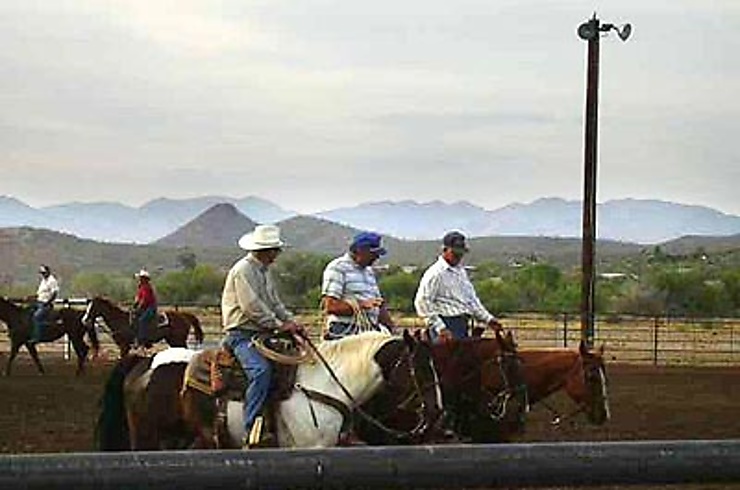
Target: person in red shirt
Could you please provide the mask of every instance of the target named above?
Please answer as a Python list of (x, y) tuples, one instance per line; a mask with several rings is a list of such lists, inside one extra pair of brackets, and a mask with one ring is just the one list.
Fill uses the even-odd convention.
[(137, 347), (149, 347), (151, 343), (148, 337), (149, 329), (157, 317), (157, 300), (148, 271), (143, 269), (138, 273), (134, 275), (138, 281), (138, 287), (134, 304), (134, 315), (136, 330), (136, 343)]

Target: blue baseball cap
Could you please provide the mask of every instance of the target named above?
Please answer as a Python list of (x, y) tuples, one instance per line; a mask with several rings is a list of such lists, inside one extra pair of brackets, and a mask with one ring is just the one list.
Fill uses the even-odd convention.
[(381, 244), (382, 236), (373, 232), (361, 232), (353, 237), (349, 248), (352, 252), (358, 249), (367, 249), (371, 252), (380, 256), (385, 255), (387, 251)]

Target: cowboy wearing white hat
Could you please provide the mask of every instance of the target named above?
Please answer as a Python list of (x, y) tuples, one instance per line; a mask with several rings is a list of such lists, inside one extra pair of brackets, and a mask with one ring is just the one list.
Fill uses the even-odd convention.
[(257, 225), (253, 231), (245, 234), (239, 239), (238, 244), (242, 249), (249, 251), (254, 251), (272, 249), (282, 249), (286, 244), (280, 239), (280, 231), (278, 227), (274, 225)]
[(138, 286), (133, 308), (133, 320), (136, 331), (136, 341), (137, 347), (145, 347), (150, 344), (148, 332), (150, 327), (156, 321), (157, 315), (157, 302), (156, 295), (153, 288), (150, 275), (147, 270), (143, 268), (133, 276), (138, 280)]
[(223, 291), (221, 305), (223, 329), (225, 333), (223, 344), (232, 350), (246, 374), (249, 381), (245, 396), (244, 411), (245, 442), (256, 438), (252, 431), (260, 432), (261, 424), (258, 420), (268, 395), (272, 376), (272, 365), (254, 346), (253, 340), (257, 335), (266, 331), (280, 330), (295, 333), (303, 333), (303, 326), (295, 322), (292, 315), (280, 300), (269, 268), (286, 244), (281, 240), (279, 227), (272, 225), (257, 225), (253, 231), (242, 236), (238, 241), (240, 247), (250, 253), (235, 263), (227, 275)]

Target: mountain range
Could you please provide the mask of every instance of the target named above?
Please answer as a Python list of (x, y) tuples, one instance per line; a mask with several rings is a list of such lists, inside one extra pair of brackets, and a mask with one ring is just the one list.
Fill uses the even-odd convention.
[[(68, 278), (79, 272), (126, 274), (145, 266), (153, 271), (165, 271), (180, 268), (179, 257), (184, 254), (193, 254), (199, 263), (207, 263), (225, 271), (243, 252), (235, 244), (243, 232), (252, 228), (255, 222), (244, 215), (232, 204), (221, 203), (213, 206), (166, 236), (149, 245), (117, 243), (103, 243), (65, 233), (28, 227), (0, 228), (0, 287), (23, 283), (33, 283), (39, 263), (53, 264), (55, 271)], [(579, 267), (581, 256), (581, 238), (496, 236), (470, 238), (471, 253), (465, 259), (471, 266), (485, 261), (516, 266), (533, 261), (542, 261), (568, 269)], [(312, 252), (331, 257), (345, 252), (351, 237), (360, 230), (314, 216), (294, 216), (280, 222), (282, 238), (290, 245), (287, 253)], [(661, 243), (660, 250), (673, 255), (706, 255), (716, 264), (740, 250), (740, 234), (722, 237), (688, 236)], [(424, 266), (434, 260), (440, 249), (440, 238), (425, 240), (406, 240), (385, 235), (383, 244), (390, 252), (383, 260), (383, 264)], [(596, 262), (599, 270), (608, 271), (626, 259), (631, 263), (639, 263), (658, 251), (655, 246), (599, 239), (596, 245)]]
[[(340, 224), (352, 229), (371, 229), (396, 238), (416, 240), (437, 240), (449, 229), (458, 229), (474, 237), (501, 236), (521, 237), (525, 236), (574, 238), (581, 236), (581, 202), (556, 198), (542, 198), (529, 203), (514, 203), (495, 210), (488, 210), (465, 201), (450, 203), (435, 201), (424, 203), (413, 201), (387, 201), (366, 203), (355, 206), (324, 211), (305, 217), (262, 198), (251, 196), (238, 199), (220, 196), (208, 196), (189, 199), (156, 199), (136, 208), (115, 202), (69, 203), (46, 207), (34, 208), (12, 197), (0, 196), (0, 227), (28, 227), (48, 229), (106, 242), (173, 245), (184, 238), (171, 237), (173, 233), (216, 205), (229, 204), (247, 219), (240, 230), (233, 230), (236, 236), (254, 223), (280, 223), (286, 227), (295, 227), (302, 219), (311, 218)], [(599, 203), (597, 211), (597, 236), (601, 239), (643, 244), (655, 244), (686, 236), (726, 236), (740, 233), (740, 217), (723, 213), (713, 208), (654, 200), (621, 199)], [(192, 229), (183, 233), (199, 233)]]

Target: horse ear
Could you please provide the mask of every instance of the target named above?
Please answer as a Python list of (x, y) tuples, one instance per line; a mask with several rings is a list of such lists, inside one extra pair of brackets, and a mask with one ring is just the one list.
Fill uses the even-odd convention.
[(406, 344), (409, 349), (412, 350), (415, 346), (416, 343), (413, 337), (409, 332), (408, 329), (404, 329), (403, 332), (403, 337)]
[(589, 351), (584, 340), (581, 340), (579, 346), (579, 351), (581, 355), (589, 354), (588, 353)]
[(605, 348), (605, 344), (602, 343), (599, 348), (599, 355), (602, 356), (604, 355)]

